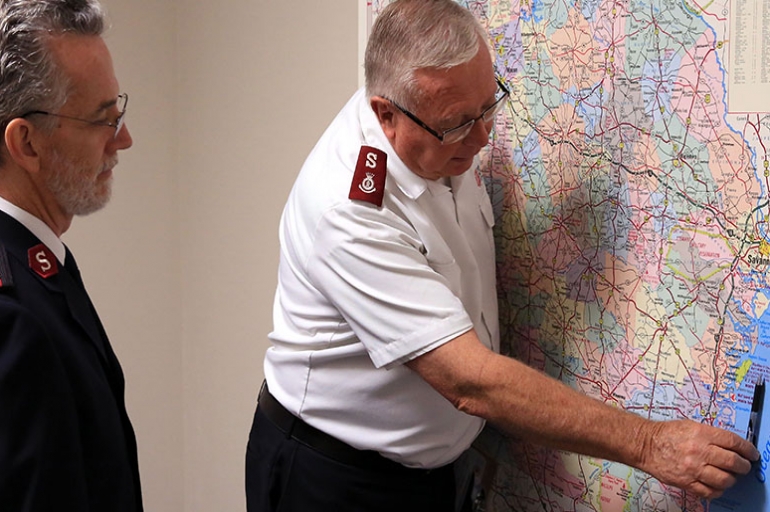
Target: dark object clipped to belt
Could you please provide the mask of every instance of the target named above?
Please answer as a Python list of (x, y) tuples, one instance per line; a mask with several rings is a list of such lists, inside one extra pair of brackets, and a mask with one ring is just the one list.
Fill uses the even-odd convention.
[(258, 401), (258, 408), (287, 438), (291, 438), (338, 462), (366, 470), (394, 473), (420, 473), (427, 474), (431, 470), (409, 468), (382, 456), (374, 451), (359, 450), (309, 425), (291, 413), (270, 394), (266, 384), (263, 384)]

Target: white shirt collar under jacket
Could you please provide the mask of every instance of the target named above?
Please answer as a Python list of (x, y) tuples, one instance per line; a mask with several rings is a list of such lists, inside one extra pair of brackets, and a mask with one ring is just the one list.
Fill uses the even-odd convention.
[(60, 264), (63, 264), (66, 256), (66, 250), (62, 241), (58, 238), (50, 227), (41, 220), (10, 202), (0, 196), (0, 210), (7, 214), (22, 224), (53, 252)]

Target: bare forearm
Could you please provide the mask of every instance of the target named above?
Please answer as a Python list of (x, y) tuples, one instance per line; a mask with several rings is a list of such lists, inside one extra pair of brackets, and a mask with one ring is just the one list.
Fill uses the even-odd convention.
[(499, 428), (514, 436), (551, 447), (603, 458), (638, 466), (641, 460), (645, 440), (654, 433), (654, 424), (616, 407), (605, 404), (574, 390), (554, 379), (515, 360), (491, 353), (474, 379), (475, 384), (461, 391), (456, 404), (460, 410), (486, 419)]
[(735, 482), (736, 475), (748, 473), (751, 460), (757, 460), (759, 454), (751, 444), (732, 433), (688, 420), (659, 422), (646, 419), (590, 398), (519, 362), (494, 353), (483, 347), (472, 331), (412, 361), (407, 364), (461, 411), (484, 418), (514, 436), (548, 446), (620, 462), (647, 471), (665, 483), (689, 490), (707, 498), (714, 498)]

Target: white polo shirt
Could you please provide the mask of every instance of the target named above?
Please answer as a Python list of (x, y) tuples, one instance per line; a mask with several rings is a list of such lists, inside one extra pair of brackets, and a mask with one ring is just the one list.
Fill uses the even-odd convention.
[[(451, 181), (451, 187), (416, 176), (400, 160), (383, 133), (362, 89), (357, 92), (334, 120), (306, 160), (286, 204), (280, 224), (281, 248), (278, 285), (274, 305), (274, 328), (264, 367), (269, 390), (285, 407), (311, 425), (359, 449), (374, 450), (409, 467), (434, 468), (450, 463), (469, 447), (483, 426), (483, 420), (460, 412), (404, 364), (474, 328), (484, 345), (499, 350), (492, 207), (475, 167)], [(387, 178), (383, 206), (347, 199), (361, 145), (373, 146), (387, 153)]]

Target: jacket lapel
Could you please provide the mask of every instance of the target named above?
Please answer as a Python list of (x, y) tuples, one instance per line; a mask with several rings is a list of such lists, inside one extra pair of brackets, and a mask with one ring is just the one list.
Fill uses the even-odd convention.
[(108, 342), (103, 328), (94, 308), (80, 279), (53, 257), (52, 265), (56, 265), (57, 272), (48, 273), (46, 277), (35, 271), (30, 264), (28, 250), (42, 243), (20, 223), (3, 212), (0, 212), (0, 231), (4, 245), (11, 258), (15, 258), (33, 277), (43, 287), (51, 293), (61, 295), (66, 304), (73, 319), (85, 332), (89, 340), (108, 367), (114, 367), (106, 346)]
[(43, 285), (53, 292), (63, 294), (73, 318), (83, 329), (105, 362), (110, 362), (105, 348), (106, 340), (106, 335), (94, 308), (81, 281), (65, 267), (60, 265), (59, 272), (56, 276), (43, 280)]

